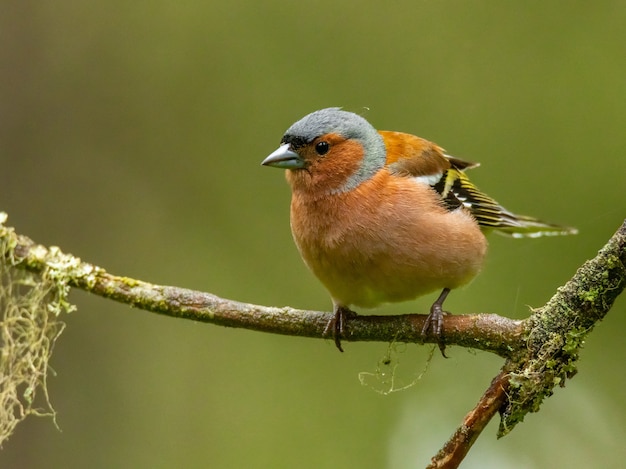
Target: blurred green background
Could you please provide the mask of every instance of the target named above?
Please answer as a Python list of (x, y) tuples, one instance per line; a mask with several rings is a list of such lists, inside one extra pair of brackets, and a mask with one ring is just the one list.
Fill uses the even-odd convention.
[[(0, 209), (9, 212), (9, 224), (40, 243), (57, 246), (116, 274), (207, 291), (229, 298), (260, 304), (330, 310), (329, 296), (303, 265), (290, 237), (288, 217), (289, 191), (281, 171), (259, 166), (291, 123), (313, 110), (333, 105), (364, 114), (377, 128), (411, 132), (435, 141), (459, 157), (483, 163), (471, 175), (476, 184), (512, 210), (579, 227), (577, 237), (524, 240), (491, 237), (491, 251), (483, 273), (467, 288), (453, 293), (446, 304), (454, 312), (495, 312), (520, 319), (528, 315), (528, 306), (541, 306), (584, 260), (593, 257), (626, 216), (626, 53), (626, 9), (623, 2), (497, 2), (493, 1), (301, 2), (34, 1), (3, 2), (0, 11)], [(425, 466), (494, 377), (502, 361), (488, 354), (451, 347), (448, 361), (435, 354), (428, 373), (411, 389), (384, 397), (358, 382), (358, 372), (373, 371), (388, 349), (386, 344), (347, 344), (343, 355), (328, 341), (301, 339), (223, 328), (157, 316), (75, 291), (71, 298), (78, 306), (54, 352), (49, 387), (61, 432), (47, 419), (28, 418), (0, 452), (2, 468), (195, 468), (243, 468), (412, 468)], [(463, 468), (598, 467), (622, 468), (626, 452), (625, 301), (623, 297), (588, 339), (577, 376), (506, 438), (496, 442), (494, 421), (473, 448)], [(409, 380), (424, 368), (429, 348), (414, 346), (398, 347), (398, 375)], [(434, 297), (381, 309), (390, 312), (426, 312)]]

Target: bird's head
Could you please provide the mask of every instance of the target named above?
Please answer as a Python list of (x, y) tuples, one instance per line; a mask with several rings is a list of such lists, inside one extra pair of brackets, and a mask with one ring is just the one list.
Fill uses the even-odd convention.
[(293, 124), (285, 133), (278, 148), (263, 161), (263, 165), (287, 169), (287, 178), (294, 190), (305, 190), (322, 194), (348, 192), (372, 176), (385, 165), (386, 151), (383, 139), (373, 126), (359, 115), (336, 108), (328, 108), (313, 112)]

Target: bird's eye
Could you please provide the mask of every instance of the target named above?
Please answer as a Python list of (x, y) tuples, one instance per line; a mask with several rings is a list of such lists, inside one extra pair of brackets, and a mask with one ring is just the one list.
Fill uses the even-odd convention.
[(324, 141), (320, 141), (315, 145), (315, 149), (317, 153), (321, 156), (326, 154), (329, 150), (330, 147), (328, 143)]

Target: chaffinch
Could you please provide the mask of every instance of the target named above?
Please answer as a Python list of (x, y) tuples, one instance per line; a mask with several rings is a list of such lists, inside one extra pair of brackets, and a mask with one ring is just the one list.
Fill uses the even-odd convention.
[(445, 347), (441, 334), (443, 326), (443, 303), (450, 291), (471, 281), (480, 271), (487, 249), (484, 233), (493, 230), (516, 238), (576, 234), (576, 229), (543, 222), (534, 218), (514, 214), (480, 191), (470, 182), (464, 171), (479, 165), (446, 154), (442, 148), (422, 138), (402, 132), (378, 131), (363, 117), (336, 107), (313, 112), (289, 127), (282, 138), (280, 146), (263, 161), (263, 165), (284, 168), (292, 191), (291, 226), (293, 236), (304, 262), (331, 294), (335, 315), (325, 331), (333, 333), (337, 348), (342, 351), (341, 341), (347, 318), (356, 314), (349, 307), (374, 307), (382, 303), (410, 300), (436, 290), (442, 292), (433, 304), (422, 331), (423, 337), (431, 330), (437, 337), (443, 353)]

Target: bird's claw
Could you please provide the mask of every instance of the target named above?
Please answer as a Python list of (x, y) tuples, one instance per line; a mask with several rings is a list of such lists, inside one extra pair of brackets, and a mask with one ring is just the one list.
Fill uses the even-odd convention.
[(422, 329), (421, 335), (425, 337), (430, 329), (435, 336), (440, 336), (443, 329), (443, 316), (448, 313), (443, 311), (441, 305), (433, 304), (430, 310), (430, 313), (427, 318)]
[(432, 331), (432, 335), (436, 337), (438, 346), (444, 358), (448, 358), (445, 352), (446, 347), (444, 339), (442, 335), (443, 329), (443, 316), (449, 313), (442, 310), (441, 306), (437, 305), (432, 305), (430, 314), (429, 314), (423, 326), (421, 334), (423, 339), (427, 336), (429, 331)]
[(444, 358), (448, 358), (444, 351), (446, 347), (444, 338), (442, 337), (443, 327), (443, 316), (449, 313), (443, 311), (442, 305), (449, 292), (449, 289), (444, 289), (440, 296), (430, 308), (430, 313), (427, 317), (421, 332), (422, 338), (426, 338), (428, 332), (432, 330), (432, 334), (436, 337), (439, 348)]
[(347, 320), (355, 317), (358, 315), (349, 309), (344, 307), (336, 307), (334, 317), (329, 321), (323, 333), (324, 338), (331, 334), (334, 340), (335, 345), (340, 352), (344, 351), (341, 344), (341, 338), (345, 335), (347, 328)]

